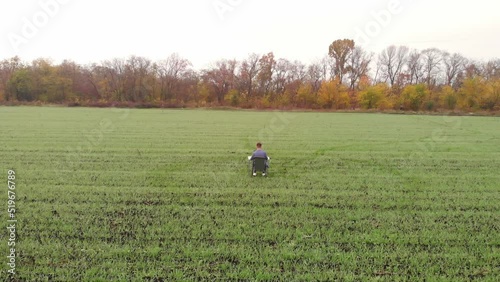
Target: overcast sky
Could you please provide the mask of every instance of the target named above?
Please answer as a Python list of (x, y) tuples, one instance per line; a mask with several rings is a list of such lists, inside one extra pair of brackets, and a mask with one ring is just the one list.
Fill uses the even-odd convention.
[(337, 39), (350, 38), (369, 51), (377, 53), (389, 45), (406, 45), (412, 48), (422, 49), (435, 47), (452, 52), (458, 52), (470, 58), (482, 60), (500, 57), (500, 0), (455, 1), (447, 0), (364, 0), (353, 1), (325, 0), (266, 1), (262, 0), (185, 0), (171, 1), (149, 0), (134, 1), (102, 0), (0, 0), (0, 60), (18, 55), (25, 61), (41, 57), (50, 58), (57, 62), (67, 58), (83, 64), (119, 57), (123, 58), (133, 55), (143, 56), (154, 60), (160, 60), (175, 52), (190, 60), (197, 69), (207, 67), (210, 63), (223, 58), (243, 59), (249, 54), (274, 52), (275, 56), (309, 63), (326, 55), (330, 43)]

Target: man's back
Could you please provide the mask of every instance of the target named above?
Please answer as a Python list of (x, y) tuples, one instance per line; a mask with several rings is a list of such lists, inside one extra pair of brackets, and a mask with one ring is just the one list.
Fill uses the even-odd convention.
[(266, 152), (263, 150), (255, 150), (252, 155), (251, 160), (252, 160), (256, 158), (262, 158), (267, 160), (268, 157), (267, 156)]

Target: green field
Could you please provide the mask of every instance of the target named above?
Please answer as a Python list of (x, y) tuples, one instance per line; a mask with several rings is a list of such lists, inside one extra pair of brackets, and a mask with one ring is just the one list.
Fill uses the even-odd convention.
[[(301, 281), (358, 281), (371, 280), (394, 281), (500, 281), (500, 119), (487, 117), (457, 117), (332, 113), (296, 113), (243, 111), (102, 109), (45, 107), (0, 107), (0, 165), (3, 188), (1, 199), (3, 226), (7, 226), (7, 171), (14, 168), (16, 175), (16, 274), (12, 277), (18, 281)], [(272, 159), (269, 177), (250, 177), (247, 159), (257, 141), (261, 141)], [(7, 277), (8, 231), (4, 227), (1, 236), (2, 277)]]

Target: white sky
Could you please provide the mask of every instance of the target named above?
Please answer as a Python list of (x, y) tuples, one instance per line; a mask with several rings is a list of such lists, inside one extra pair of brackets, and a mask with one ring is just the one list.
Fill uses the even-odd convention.
[[(251, 53), (263, 54), (272, 51), (276, 56), (309, 63), (326, 55), (330, 43), (336, 39), (351, 38), (357, 40), (367, 50), (377, 53), (389, 45), (406, 45), (412, 48), (422, 49), (435, 47), (452, 52), (458, 52), (472, 59), (486, 60), (500, 57), (500, 0), (455, 1), (447, 0), (356, 0), (351, 1), (329, 0), (267, 0), (179, 0), (175, 1), (159, 0), (124, 1), (114, 0), (0, 0), (0, 60), (17, 55), (26, 61), (41, 57), (52, 58), (56, 63), (68, 58), (82, 64), (133, 55), (143, 56), (155, 60), (160, 60), (175, 52), (190, 60), (196, 69), (200, 69), (219, 59), (244, 59)], [(373, 13), (391, 14), (390, 19), (385, 17), (377, 24)], [(42, 7), (41, 3), (51, 3), (49, 13)], [(359, 37), (360, 30), (366, 33), (367, 28), (371, 36)], [(215, 4), (231, 9), (217, 11)], [(29, 28), (27, 21), (34, 23), (36, 30)], [(387, 9), (391, 2), (398, 9)], [(12, 44), (13, 37), (18, 41)]]

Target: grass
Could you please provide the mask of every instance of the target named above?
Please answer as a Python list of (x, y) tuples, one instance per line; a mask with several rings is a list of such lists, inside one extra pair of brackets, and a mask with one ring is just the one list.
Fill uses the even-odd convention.
[[(283, 281), (358, 281), (363, 280), (496, 281), (500, 280), (500, 119), (484, 117), (454, 117), (364, 114), (254, 112), (250, 111), (144, 110), (33, 107), (0, 107), (0, 168), (6, 181), (8, 169), (16, 169), (17, 255), (15, 281), (212, 281), (216, 280)], [(262, 141), (272, 160), (269, 178), (250, 177), (246, 160), (256, 141)], [(7, 277), (7, 232), (2, 232), (3, 274)], [(6, 185), (1, 201), (7, 207)]]

